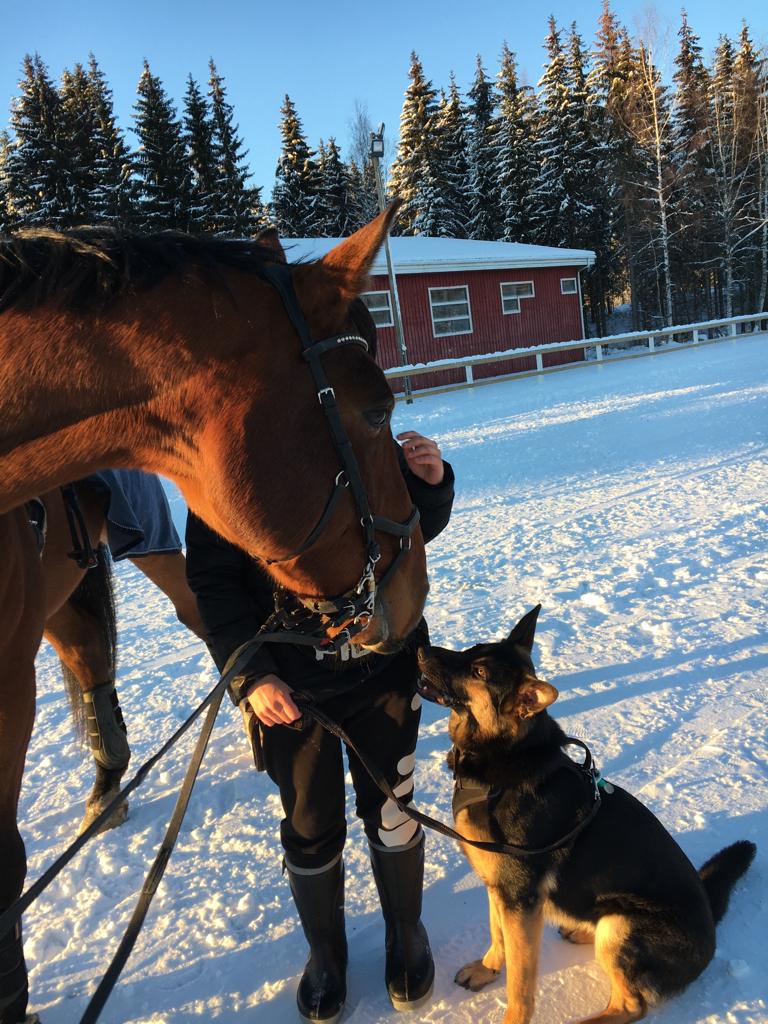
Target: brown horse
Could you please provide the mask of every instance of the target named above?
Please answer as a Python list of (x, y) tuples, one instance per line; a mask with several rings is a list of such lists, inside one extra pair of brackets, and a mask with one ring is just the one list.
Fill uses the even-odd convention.
[[(116, 635), (112, 578), (107, 540), (107, 519), (103, 494), (86, 480), (76, 484), (76, 495), (91, 544), (101, 543), (97, 567), (86, 571), (68, 554), (73, 545), (63, 493), (58, 489), (40, 497), (46, 509), (46, 533), (42, 559), (45, 581), (46, 618), (45, 635), (61, 660), (76, 731), (82, 740), (89, 738), (97, 773), (80, 829), (84, 830), (115, 796), (131, 756), (115, 687)], [(186, 581), (185, 560), (182, 553), (166, 552), (127, 557), (172, 601), (179, 621), (204, 641), (205, 631), (194, 596)], [(104, 828), (112, 828), (124, 821), (128, 810), (127, 801), (119, 806)]]
[[(46, 619), (44, 574), (23, 503), (39, 494), (107, 467), (132, 466), (165, 475), (179, 486), (190, 508), (222, 535), (257, 558), (284, 559), (267, 567), (274, 581), (305, 598), (347, 593), (360, 584), (366, 552), (356, 504), (347, 492), (315, 543), (294, 557), (321, 517), (340, 467), (317, 388), (302, 356), (296, 329), (277, 291), (266, 278), (275, 256), (252, 243), (194, 239), (184, 235), (127, 236), (96, 229), (64, 233), (32, 233), (0, 242), (0, 547), (0, 623), (0, 909), (11, 904), (22, 890), (26, 853), (15, 821), (24, 760), (34, 717), (35, 689), (34, 660)], [(374, 513), (390, 520), (407, 521), (412, 508), (388, 425), (394, 399), (381, 371), (359, 345), (338, 345), (321, 358)], [(395, 211), (390, 209), (316, 263), (290, 267), (290, 280), (313, 340), (354, 332), (348, 305), (361, 291)], [(375, 610), (354, 641), (377, 650), (391, 650), (418, 624), (427, 590), (423, 541), (417, 529), (411, 550), (376, 593)], [(0, 937), (0, 1024), (17, 1024), (26, 1017), (27, 981), (19, 927)], [(382, 533), (379, 579), (402, 550), (398, 537)]]

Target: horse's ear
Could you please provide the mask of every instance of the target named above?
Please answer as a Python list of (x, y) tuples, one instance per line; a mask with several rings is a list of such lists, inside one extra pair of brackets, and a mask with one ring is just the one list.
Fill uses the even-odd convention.
[(280, 241), (277, 227), (270, 226), (260, 230), (253, 239), (262, 247), (271, 250), (275, 255), (276, 261), (285, 264), (287, 261), (284, 249)]
[(540, 603), (530, 611), (518, 622), (509, 635), (506, 641), (507, 644), (518, 645), (529, 651), (532, 651), (537, 620), (541, 607)]
[(323, 267), (330, 269), (344, 299), (349, 302), (364, 291), (371, 267), (396, 215), (400, 200), (394, 200), (379, 216), (336, 246), (321, 261)]

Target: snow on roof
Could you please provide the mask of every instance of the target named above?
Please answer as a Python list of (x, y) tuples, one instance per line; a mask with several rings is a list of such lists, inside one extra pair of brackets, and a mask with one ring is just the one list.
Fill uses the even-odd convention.
[[(483, 241), (421, 236), (390, 238), (392, 258), (396, 273), (420, 273), (562, 266), (575, 267), (588, 267), (594, 263), (595, 253), (590, 250), (572, 249), (498, 241)], [(343, 240), (333, 238), (298, 238), (281, 240), (290, 261), (320, 258)], [(386, 274), (386, 260), (382, 249), (374, 264), (371, 274)]]

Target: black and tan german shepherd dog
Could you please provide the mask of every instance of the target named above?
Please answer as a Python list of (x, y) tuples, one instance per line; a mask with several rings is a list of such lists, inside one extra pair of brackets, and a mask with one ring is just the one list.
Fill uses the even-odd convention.
[(557, 844), (593, 812), (596, 791), (600, 792), (600, 806), (580, 833), (560, 847), (531, 856), (482, 851), (464, 844), (465, 853), (489, 891), (491, 946), (482, 958), (459, 969), (455, 981), (474, 991), (494, 980), (506, 965), (508, 1006), (503, 1024), (529, 1024), (533, 1011), (543, 920), (559, 925), (561, 936), (577, 943), (594, 942), (597, 959), (610, 978), (611, 992), (608, 1008), (588, 1021), (621, 1024), (642, 1019), (650, 1006), (681, 991), (703, 971), (715, 952), (715, 925), (725, 913), (733, 885), (749, 867), (757, 848), (750, 842), (740, 841), (716, 854), (698, 872), (657, 818), (627, 791), (605, 783), (598, 791), (594, 779), (567, 754), (566, 734), (546, 711), (559, 695), (555, 687), (537, 677), (531, 655), (539, 605), (523, 617), (504, 641), (480, 644), (460, 653), (432, 646), (419, 650), (422, 695), (451, 708), (449, 731), (453, 746), (448, 759), (455, 776), (454, 815), (457, 831), (471, 840), (505, 843), (536, 850)]

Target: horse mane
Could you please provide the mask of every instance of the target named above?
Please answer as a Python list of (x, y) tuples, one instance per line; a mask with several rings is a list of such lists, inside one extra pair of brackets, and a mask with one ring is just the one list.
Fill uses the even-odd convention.
[(0, 236), (0, 313), (12, 307), (30, 309), (50, 302), (71, 312), (102, 311), (116, 296), (150, 289), (172, 275), (187, 273), (224, 285), (222, 269), (226, 267), (256, 274), (266, 262), (276, 262), (274, 250), (256, 240), (232, 240), (173, 231), (148, 234), (126, 231), (107, 226), (92, 226), (59, 231), (44, 229), (26, 229), (8, 236)]

